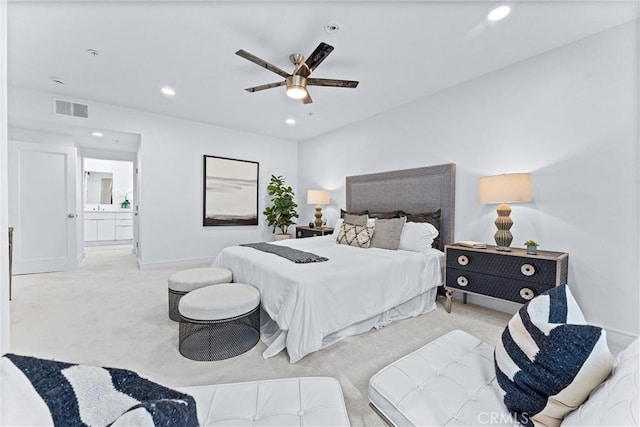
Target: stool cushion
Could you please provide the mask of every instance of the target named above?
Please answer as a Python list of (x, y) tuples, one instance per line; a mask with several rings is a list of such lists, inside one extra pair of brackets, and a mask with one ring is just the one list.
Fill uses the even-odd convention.
[(458, 330), (454, 330), (384, 368), (372, 377), (369, 384), (369, 397), (374, 406), (395, 425), (454, 425), (458, 426), (491, 425), (515, 425), (515, 419), (503, 404), (500, 390), (496, 383), (493, 353), (493, 347), (465, 332)]
[(172, 290), (186, 293), (205, 286), (221, 283), (230, 283), (232, 280), (232, 272), (226, 268), (209, 267), (207, 268), (198, 268), (185, 270), (172, 274), (168, 280), (168, 287)]
[(236, 426), (349, 426), (349, 421), (340, 384), (336, 379), (327, 377), (309, 377), (307, 378), (293, 378), (229, 384), (201, 386), (178, 388), (182, 392), (193, 396), (197, 403), (198, 418), (201, 426), (231, 425)]
[(194, 290), (181, 298), (179, 305), (179, 309), (180, 315), (189, 319), (198, 320), (219, 320), (231, 318), (245, 314), (256, 308), (260, 303), (260, 293), (257, 289), (250, 285), (237, 283), (231, 283), (227, 284), (218, 284), (214, 286), (209, 286)]

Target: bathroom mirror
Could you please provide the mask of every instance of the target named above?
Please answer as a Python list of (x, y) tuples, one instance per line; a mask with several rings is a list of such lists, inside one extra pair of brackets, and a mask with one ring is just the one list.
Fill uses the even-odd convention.
[(112, 204), (112, 197), (113, 177), (112, 173), (85, 171), (85, 185), (86, 193), (85, 204)]

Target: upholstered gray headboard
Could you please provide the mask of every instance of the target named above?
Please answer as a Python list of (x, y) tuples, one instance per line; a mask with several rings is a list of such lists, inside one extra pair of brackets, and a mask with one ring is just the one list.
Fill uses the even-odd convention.
[(441, 208), (441, 227), (440, 231), (441, 247), (454, 242), (455, 196), (455, 163), (425, 167), (346, 177), (346, 201), (347, 211), (353, 212), (367, 210), (371, 212), (386, 212), (402, 210), (408, 213), (416, 213), (434, 212)]

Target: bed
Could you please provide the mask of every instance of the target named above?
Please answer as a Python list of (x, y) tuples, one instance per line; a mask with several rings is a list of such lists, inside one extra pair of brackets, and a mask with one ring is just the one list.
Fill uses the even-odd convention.
[(447, 164), (427, 167), (346, 177), (346, 206), (348, 212), (388, 212), (401, 210), (408, 213), (440, 212), (439, 247), (423, 252), (372, 248), (364, 249), (336, 243), (335, 236), (328, 236), (272, 242), (273, 244), (286, 246), (328, 258), (326, 262), (297, 264), (275, 255), (244, 246), (234, 246), (223, 249), (214, 262), (214, 266), (229, 268), (233, 273), (234, 282), (248, 283), (260, 289), (262, 299), (261, 338), (267, 347), (262, 356), (270, 358), (286, 348), (291, 363), (295, 363), (306, 355), (327, 347), (345, 337), (381, 327), (395, 320), (416, 316), (434, 309), (437, 290), (443, 283), (444, 256), (442, 248), (453, 241), (455, 186), (455, 164)]

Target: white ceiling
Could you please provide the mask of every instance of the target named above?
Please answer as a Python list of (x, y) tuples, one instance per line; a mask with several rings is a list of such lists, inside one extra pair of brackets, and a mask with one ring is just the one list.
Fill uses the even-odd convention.
[[(500, 2), (470, 1), (304, 1), (283, 1), (107, 2), (9, 1), (8, 77), (10, 85), (46, 91), (65, 96), (114, 104), (292, 140), (304, 140), (363, 119), (638, 17), (637, 1), (511, 1), (512, 13), (503, 21), (488, 23), (485, 15)], [(311, 87), (314, 104), (304, 105), (287, 97), (283, 87), (250, 94), (243, 88), (281, 80), (279, 76), (235, 55), (242, 48), (285, 70), (293, 69), (287, 56), (295, 51), (307, 56), (322, 40), (336, 49), (313, 73), (313, 77), (360, 80), (357, 89)], [(162, 85), (174, 87), (178, 94), (170, 100), (159, 92)], [(323, 29), (328, 22), (339, 22), (343, 30), (330, 34)], [(298, 120), (294, 127), (284, 124), (288, 116)], [(62, 86), (51, 82), (52, 75), (67, 82)], [(87, 48), (99, 50), (99, 56), (88, 55)]]

